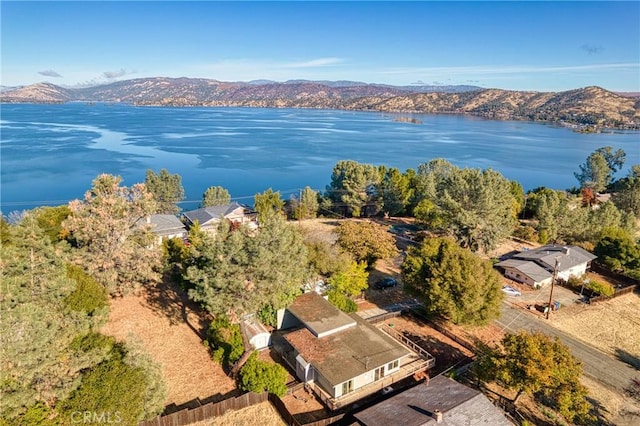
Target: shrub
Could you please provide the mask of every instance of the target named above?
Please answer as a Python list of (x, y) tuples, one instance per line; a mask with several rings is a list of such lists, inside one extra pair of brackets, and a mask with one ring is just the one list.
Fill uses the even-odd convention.
[(108, 295), (106, 289), (80, 267), (75, 265), (67, 265), (66, 270), (66, 276), (76, 282), (76, 289), (66, 297), (65, 304), (70, 310), (84, 312), (91, 316), (95, 315), (98, 311), (107, 306), (108, 300)]
[(615, 292), (615, 288), (610, 284), (595, 280), (591, 280), (586, 286), (588, 288), (601, 295), (609, 297), (613, 296)]
[(212, 352), (212, 357), (215, 361), (220, 363), (224, 366), (228, 367), (237, 361), (242, 355), (244, 351), (244, 346), (240, 326), (236, 324), (231, 324), (230, 320), (225, 316), (219, 316), (211, 322), (207, 335), (208, 344), (211, 348)]
[(346, 296), (340, 292), (335, 290), (330, 290), (328, 293), (328, 301), (342, 311), (348, 313), (357, 312), (357, 304)]
[(239, 385), (242, 390), (259, 393), (265, 390), (280, 397), (285, 395), (287, 390), (286, 384), (287, 374), (285, 368), (278, 364), (257, 360), (257, 352), (253, 352), (240, 371)]
[(515, 229), (513, 233), (514, 236), (521, 239), (532, 242), (538, 242), (538, 235), (535, 228), (528, 225), (524, 225), (526, 226), (521, 226)]

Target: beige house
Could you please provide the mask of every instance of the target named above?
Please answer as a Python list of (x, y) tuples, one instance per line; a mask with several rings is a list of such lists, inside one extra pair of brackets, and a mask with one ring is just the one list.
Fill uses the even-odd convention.
[(137, 221), (137, 226), (142, 226), (146, 225), (150, 227), (151, 230), (157, 237), (155, 244), (158, 245), (162, 244), (162, 241), (171, 238), (179, 238), (183, 239), (187, 237), (188, 233), (186, 228), (179, 218), (174, 215), (168, 214), (153, 214)]
[(195, 210), (184, 212), (183, 215), (187, 228), (198, 222), (202, 230), (207, 232), (214, 233), (222, 220), (226, 220), (236, 224), (246, 225), (253, 228), (257, 228), (257, 213), (247, 206), (234, 202), (226, 205), (206, 207)]
[(577, 246), (565, 246), (548, 245), (533, 249), (520, 252), (496, 264), (507, 278), (530, 285), (534, 288), (540, 288), (551, 283), (557, 260), (558, 279), (567, 280), (572, 276), (579, 277), (586, 273), (591, 263), (597, 256)]

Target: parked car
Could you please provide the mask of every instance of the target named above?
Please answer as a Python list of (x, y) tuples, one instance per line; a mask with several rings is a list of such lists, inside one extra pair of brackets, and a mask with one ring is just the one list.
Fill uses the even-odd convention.
[(510, 286), (503, 286), (502, 289), (503, 292), (509, 296), (521, 296), (521, 292), (517, 290)]
[(379, 289), (391, 288), (397, 286), (398, 282), (394, 278), (388, 277), (381, 279), (376, 282), (375, 285), (376, 288)]

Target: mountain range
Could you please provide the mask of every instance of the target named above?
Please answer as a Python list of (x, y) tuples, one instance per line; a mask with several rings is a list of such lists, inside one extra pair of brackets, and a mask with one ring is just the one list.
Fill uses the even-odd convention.
[(48, 83), (41, 83), (15, 88), (4, 88), (0, 93), (0, 101), (7, 103), (59, 103), (76, 101), (91, 102), (114, 102), (145, 106), (219, 106), (334, 109), (404, 113), (436, 113), (469, 114), (491, 119), (557, 122), (582, 128), (595, 126), (640, 129), (640, 98), (625, 96), (594, 86), (562, 92), (513, 91), (498, 89), (485, 89), (475, 86), (433, 86), (423, 85), (397, 86), (349, 81), (319, 81), (297, 80), (282, 82), (259, 80), (248, 82), (225, 82), (209, 79), (155, 77), (126, 80), (91, 87), (67, 88)]

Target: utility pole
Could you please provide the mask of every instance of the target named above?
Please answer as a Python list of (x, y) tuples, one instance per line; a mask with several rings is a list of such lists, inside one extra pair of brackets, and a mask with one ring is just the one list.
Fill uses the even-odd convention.
[(548, 306), (546, 314), (546, 319), (549, 319), (551, 308), (553, 293), (555, 281), (556, 281), (558, 273), (558, 269), (559, 257), (555, 257), (555, 264), (552, 278), (550, 295), (549, 298)]

